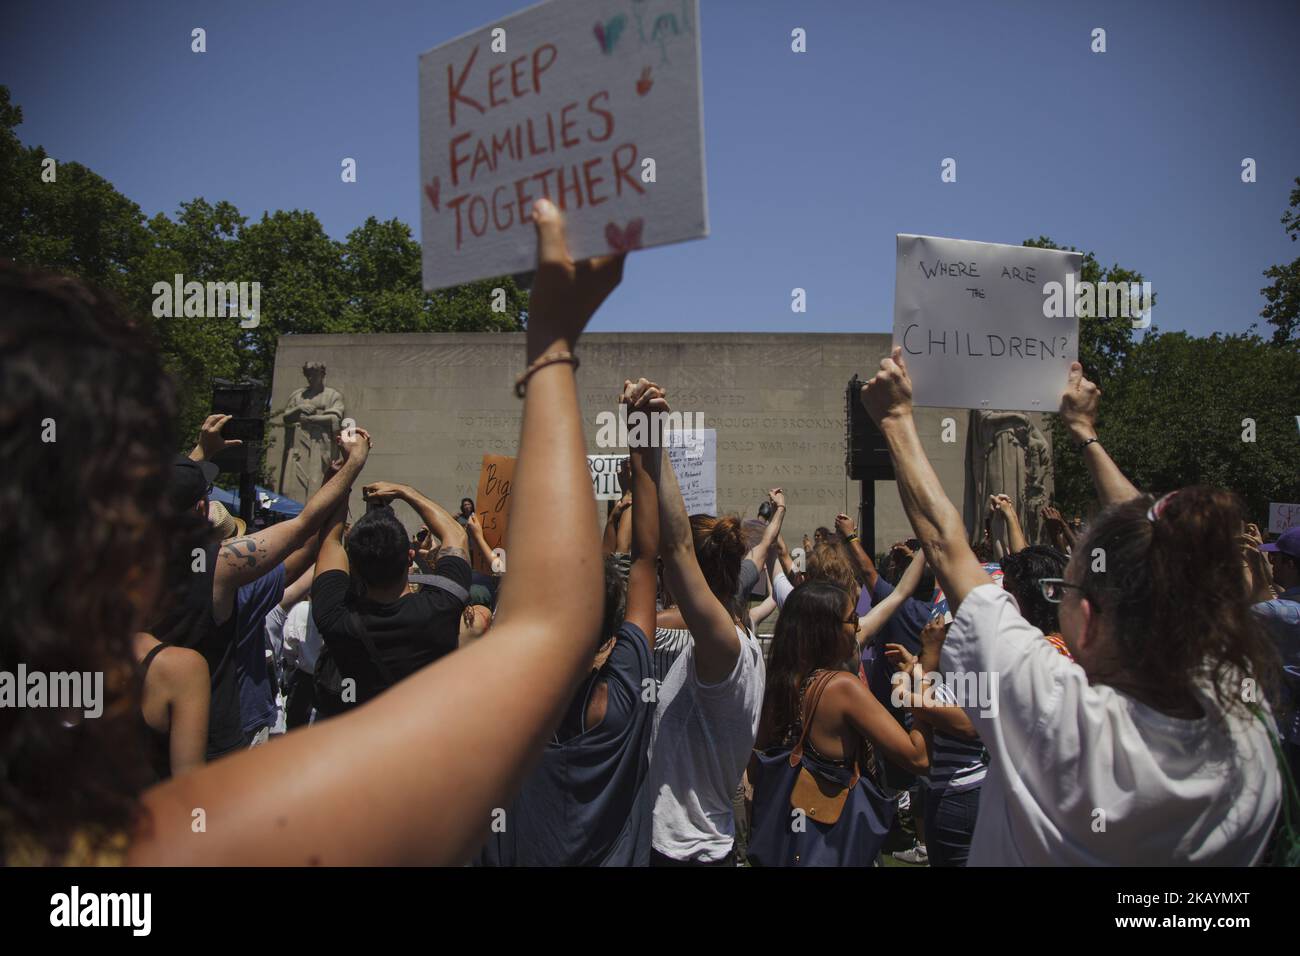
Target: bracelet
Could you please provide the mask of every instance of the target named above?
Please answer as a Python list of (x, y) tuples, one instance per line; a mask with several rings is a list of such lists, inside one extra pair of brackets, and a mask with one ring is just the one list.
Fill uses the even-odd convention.
[(859, 535), (855, 532), (849, 534), (846, 538), (846, 543), (850, 543), (858, 539)]
[(1099, 443), (1099, 437), (1092, 437), (1080, 443), (1076, 446), (1079, 452), (1083, 452), (1087, 446), (1093, 443)]
[(560, 363), (567, 363), (572, 365), (575, 371), (579, 366), (579, 361), (576, 355), (569, 351), (558, 351), (545, 354), (535, 359), (517, 379), (515, 385), (516, 396), (522, 399), (525, 394), (525, 386), (529, 378), (539, 370), (549, 365)]

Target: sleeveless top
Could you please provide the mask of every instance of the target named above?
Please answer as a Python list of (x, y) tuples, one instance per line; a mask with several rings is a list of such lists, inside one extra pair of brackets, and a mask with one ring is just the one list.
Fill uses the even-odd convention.
[[(150, 726), (144, 716), (142, 703), (139, 718), (146, 744), (150, 765), (158, 780), (165, 780), (171, 777), (170, 758), (170, 732), (159, 732)], [(144, 687), (150, 667), (158, 653), (172, 645), (160, 643), (151, 649), (141, 663), (141, 687)]]
[[(793, 722), (788, 725), (780, 736), (780, 745), (784, 748), (792, 748), (797, 744), (802, 731), (802, 713), (806, 694), (812, 683), (825, 669), (819, 668), (810, 673), (802, 684)], [(804, 751), (819, 762), (839, 768), (850, 769), (859, 757), (865, 758), (869, 751), (869, 742), (860, 739), (856, 755), (849, 757), (832, 758), (818, 751), (810, 734), (804, 739)], [(865, 759), (862, 766), (865, 771)], [(849, 671), (843, 672), (852, 675)]]

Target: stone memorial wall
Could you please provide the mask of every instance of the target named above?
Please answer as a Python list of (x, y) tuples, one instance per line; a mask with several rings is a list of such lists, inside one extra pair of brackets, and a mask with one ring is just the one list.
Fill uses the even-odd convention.
[[(790, 547), (843, 510), (857, 518), (859, 483), (846, 480), (844, 390), (853, 373), (869, 378), (889, 349), (890, 336), (877, 334), (588, 333), (580, 341), (579, 393), (590, 454), (614, 452), (596, 445), (598, 413), (617, 411), (617, 396), (625, 378), (643, 375), (667, 387), (673, 411), (702, 413), (704, 427), (717, 429), (718, 509), (752, 518), (769, 487), (783, 487), (789, 501), (784, 535)], [(345, 395), (346, 415), (371, 432), (375, 447), (362, 477), (411, 483), (454, 513), (462, 496), (474, 496), (482, 453), (516, 454), (522, 404), (513, 393), (513, 381), (524, 365), (524, 334), (464, 334), (324, 335), (282, 336), (278, 344), (271, 407), (279, 410), (302, 383), (302, 365), (310, 360), (326, 363), (329, 384)], [(965, 495), (967, 411), (919, 407), (916, 416), (922, 440), (950, 498), (960, 507)], [(910, 533), (893, 482), (877, 482), (876, 553)], [(269, 428), (267, 461), (273, 487), (277, 487), (286, 456), (283, 428)], [(954, 441), (940, 441), (944, 418), (955, 420)], [(414, 528), (415, 516), (399, 506), (402, 520)], [(362, 511), (357, 488), (352, 513)]]

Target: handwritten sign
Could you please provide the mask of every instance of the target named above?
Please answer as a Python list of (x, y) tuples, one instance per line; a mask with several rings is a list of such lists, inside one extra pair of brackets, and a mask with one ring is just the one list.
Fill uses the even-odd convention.
[[(505, 548), (510, 496), (516, 461), (513, 457), (491, 454), (483, 455), (475, 503), (475, 507), (485, 540), (493, 551)], [(487, 573), (491, 571), (492, 555), (480, 555), (475, 548), (473, 556), (473, 569)]]
[(618, 474), (620, 465), (629, 456), (625, 455), (588, 455), (587, 459), (595, 497), (597, 501), (618, 500), (623, 496), (619, 485)]
[(1052, 283), (1065, 284), (1067, 274), (1077, 281), (1082, 257), (1079, 253), (924, 236), (898, 234), (893, 344), (901, 347), (913, 382), (915, 404), (922, 406), (1028, 411), (1056, 411), (1071, 361), (1078, 355), (1078, 320), (1074, 317), (1047, 318), (1045, 304)]
[(707, 236), (698, 0), (552, 0), (423, 53), (419, 62), (423, 269), (426, 290), (533, 269), (536, 255), (531, 210), (534, 199), (548, 197), (567, 213), (569, 248), (575, 260)]
[(1294, 527), (1300, 526), (1300, 504), (1292, 503), (1269, 503), (1269, 518), (1268, 533), (1279, 534)]
[(717, 445), (715, 429), (694, 429), (665, 432), (666, 452), (671, 463), (684, 499), (687, 514), (717, 514)]

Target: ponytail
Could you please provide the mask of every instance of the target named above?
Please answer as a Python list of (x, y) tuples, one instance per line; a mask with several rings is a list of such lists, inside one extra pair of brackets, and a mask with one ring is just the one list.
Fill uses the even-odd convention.
[(736, 620), (742, 618), (747, 596), (737, 596), (741, 565), (748, 550), (740, 520), (734, 516), (713, 517), (709, 515), (697, 514), (690, 517), (696, 558), (713, 594)]

